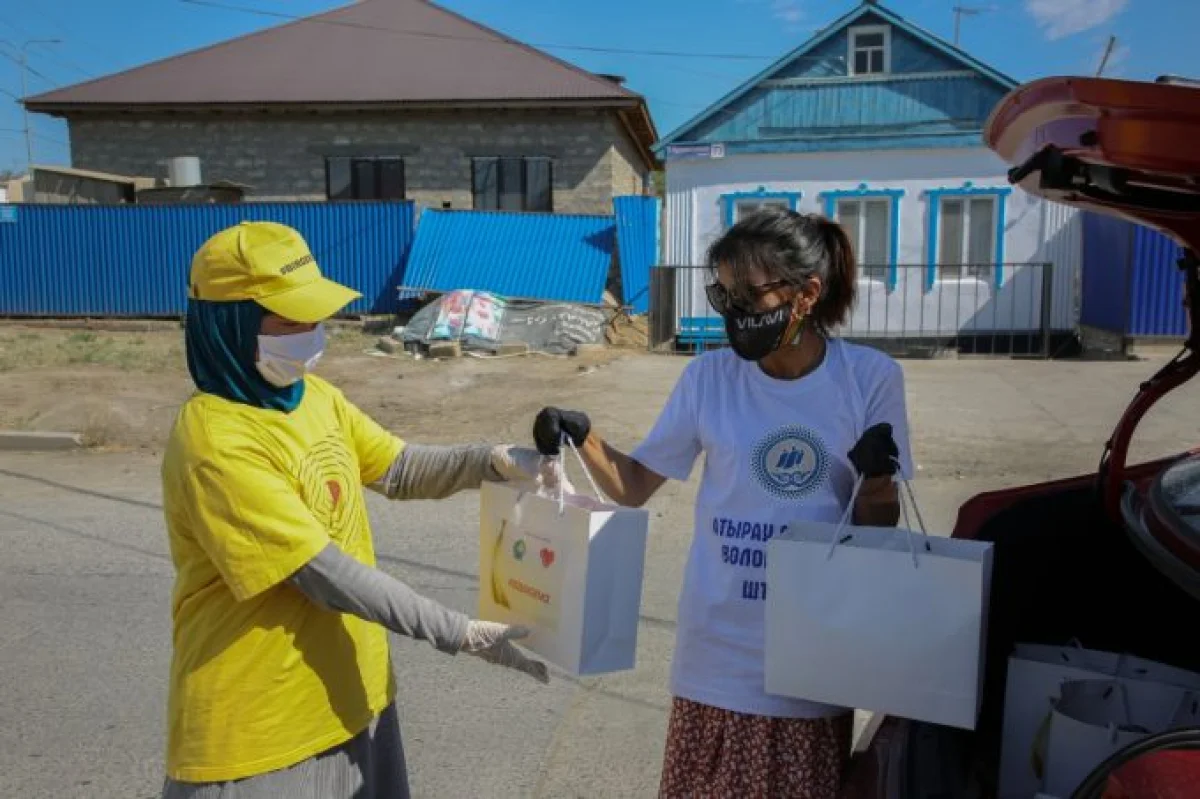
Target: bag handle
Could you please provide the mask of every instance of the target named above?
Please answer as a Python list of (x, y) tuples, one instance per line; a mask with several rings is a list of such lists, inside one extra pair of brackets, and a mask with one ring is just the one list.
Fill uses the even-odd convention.
[[(904, 490), (899, 492), (899, 501), (909, 549), (915, 568), (919, 567), (917, 553), (913, 541), (913, 529), (908, 517), (908, 505), (910, 505), (919, 525), (919, 530), (924, 539), (924, 548), (927, 553), (932, 551), (928, 533), (910, 482), (898, 471), (893, 481), (901, 484)], [(850, 524), (856, 502), (865, 481), (864, 477), (860, 474), (856, 476), (849, 502), (836, 527), (827, 554), (827, 560), (831, 559), (837, 546), (851, 540), (853, 534), (842, 536), (843, 531)], [(908, 503), (904, 502), (907, 494)], [(898, 460), (892, 459), (899, 465)]]
[[(571, 438), (564, 433), (561, 438), (561, 443), (567, 446), (574, 454), (584, 474), (596, 497), (602, 501), (607, 499), (600, 489), (578, 449)], [(565, 513), (565, 497), (566, 474), (565, 465), (560, 451), (560, 456), (552, 459), (556, 473), (558, 485), (558, 503), (560, 516)]]
[[(1068, 651), (1068, 647), (1082, 653), (1086, 650), (1081, 640), (1077, 637), (1072, 637), (1063, 648), (1060, 649), (1059, 654), (1060, 659), (1065, 663), (1071, 665), (1071, 661)], [(1118, 653), (1116, 662), (1108, 676), (1115, 679), (1119, 679), (1123, 671), (1127, 658), (1127, 653), (1123, 652)], [(1142, 676), (1146, 674), (1146, 669), (1138, 669)]]

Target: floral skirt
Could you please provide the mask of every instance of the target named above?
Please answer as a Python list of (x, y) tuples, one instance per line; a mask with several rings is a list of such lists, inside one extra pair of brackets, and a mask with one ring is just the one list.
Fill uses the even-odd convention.
[(822, 719), (773, 718), (733, 712), (675, 697), (670, 717), (659, 797), (669, 799), (837, 799), (843, 772), (850, 755), (853, 713)]

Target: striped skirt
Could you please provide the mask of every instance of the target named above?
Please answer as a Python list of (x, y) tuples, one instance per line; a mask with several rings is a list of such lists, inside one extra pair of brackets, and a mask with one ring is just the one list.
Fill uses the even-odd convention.
[(837, 799), (842, 776), (850, 754), (853, 720), (852, 713), (824, 719), (797, 719), (756, 716), (716, 708), (675, 697), (670, 717), (659, 797), (667, 799)]

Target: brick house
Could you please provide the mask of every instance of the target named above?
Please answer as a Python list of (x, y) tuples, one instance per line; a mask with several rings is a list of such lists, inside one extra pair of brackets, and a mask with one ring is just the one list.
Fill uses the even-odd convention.
[(650, 149), (657, 135), (644, 98), (623, 87), (619, 78), (589, 73), (423, 0), (362, 0), (352, 5), (89, 82), (32, 97), (28, 109), (67, 119), (74, 168), (133, 175), (164, 175), (167, 158), (198, 156), (205, 181), (226, 180), (250, 186), (250, 200), (299, 200), (410, 199), (432, 208), (610, 213), (612, 196), (643, 193), (656, 160)]

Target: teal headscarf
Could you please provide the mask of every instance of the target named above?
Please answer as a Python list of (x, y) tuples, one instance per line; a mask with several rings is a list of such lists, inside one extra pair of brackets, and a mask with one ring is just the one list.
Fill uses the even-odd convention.
[(262, 377), (255, 364), (261, 323), (266, 311), (254, 301), (218, 302), (188, 299), (185, 336), (188, 367), (195, 384), (201, 391), (254, 407), (290, 412), (300, 404), (304, 393), (304, 380), (284, 388), (277, 388)]

